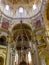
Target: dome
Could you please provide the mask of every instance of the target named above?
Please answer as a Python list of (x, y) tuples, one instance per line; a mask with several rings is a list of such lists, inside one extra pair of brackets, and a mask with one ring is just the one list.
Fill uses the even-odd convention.
[(3, 14), (8, 17), (15, 18), (23, 18), (21, 17), (25, 18), (29, 18), (35, 16), (36, 16), (36, 13), (37, 15), (40, 11), (42, 6), (42, 1), (40, 0), (1, 0), (0, 3), (0, 9)]

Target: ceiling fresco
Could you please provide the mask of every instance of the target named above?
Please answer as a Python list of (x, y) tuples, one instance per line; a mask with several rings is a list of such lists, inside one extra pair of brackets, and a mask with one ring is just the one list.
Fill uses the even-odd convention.
[(12, 4), (24, 3), (28, 4), (34, 0), (9, 0), (7, 1), (12, 2)]
[(6, 16), (13, 18), (21, 18), (20, 11), (19, 13), (19, 8), (23, 8), (23, 12), (22, 17), (24, 18), (28, 18), (34, 16), (39, 13), (42, 6), (42, 2), (44, 1), (38, 0), (1, 0), (0, 5), (0, 9), (2, 13)]
[(32, 5), (35, 1), (36, 3), (41, 0), (4, 0), (6, 1), (4, 2), (8, 1), (6, 2), (10, 3), (14, 5), (18, 5), (22, 4), (25, 5), (23, 4), (27, 5), (26, 4), (28, 5), (32, 3)]

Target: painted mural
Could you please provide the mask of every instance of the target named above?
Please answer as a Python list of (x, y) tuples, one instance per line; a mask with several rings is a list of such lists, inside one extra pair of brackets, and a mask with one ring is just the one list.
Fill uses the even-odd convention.
[(8, 20), (5, 18), (3, 18), (2, 21), (2, 27), (1, 25), (2, 29), (8, 30), (9, 24), (9, 20)]

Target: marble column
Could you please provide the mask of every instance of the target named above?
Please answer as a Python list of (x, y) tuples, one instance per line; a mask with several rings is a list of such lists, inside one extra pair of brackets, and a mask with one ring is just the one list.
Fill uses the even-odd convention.
[(31, 54), (32, 58), (32, 65), (34, 65), (34, 54), (33, 53)]
[(36, 41), (33, 45), (34, 51), (34, 65), (41, 65), (40, 59), (39, 56), (38, 49), (36, 43)]
[(10, 44), (8, 44), (7, 49), (7, 61), (6, 65), (9, 65), (10, 61), (9, 63), (10, 59)]

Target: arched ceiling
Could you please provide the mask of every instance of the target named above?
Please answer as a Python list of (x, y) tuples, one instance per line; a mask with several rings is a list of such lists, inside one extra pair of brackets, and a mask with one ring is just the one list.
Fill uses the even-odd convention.
[[(25, 30), (29, 29), (31, 31), (32, 30), (28, 25), (23, 23), (22, 25), (22, 29), (26, 29)], [(21, 29), (21, 23), (18, 24), (13, 27), (13, 31), (19, 29)]]
[(18, 6), (23, 5), (23, 6), (26, 5), (24, 6), (29, 5), (27, 6), (31, 5), (32, 7), (32, 4), (37, 3), (42, 0), (3, 0), (4, 3), (7, 3), (14, 6), (16, 5), (16, 6), (20, 5)]
[[(41, 9), (42, 4), (43, 0), (0, 0), (0, 9), (4, 15), (9, 16), (7, 17), (18, 18), (22, 18), (20, 17), (26, 18), (34, 16), (39, 13), (39, 12)], [(20, 7), (24, 8), (23, 9), (22, 17), (21, 14), (20, 16), (19, 10)], [(5, 6), (8, 5), (7, 7)], [(5, 9), (8, 8), (7, 10)]]
[(24, 3), (22, 4), (29, 4), (29, 3), (34, 1), (32, 0), (7, 0), (8, 2), (14, 5), (20, 4)]
[(12, 31), (14, 36), (14, 40), (18, 39), (19, 41), (21, 39), (21, 35), (23, 35), (23, 38), (26, 40), (31, 40), (31, 37), (32, 29), (26, 24), (23, 23), (21, 24), (21, 23), (14, 26)]
[[(17, 50), (21, 50), (21, 46), (23, 46), (23, 48), (25, 50), (29, 48), (29, 43), (31, 41), (31, 33), (32, 33), (32, 29), (30, 28), (30, 26), (28, 26), (27, 24), (24, 24), (24, 23), (20, 23), (14, 26), (12, 30), (13, 33), (13, 40), (16, 41), (16, 48)], [(23, 44), (23, 45), (22, 45)]]

